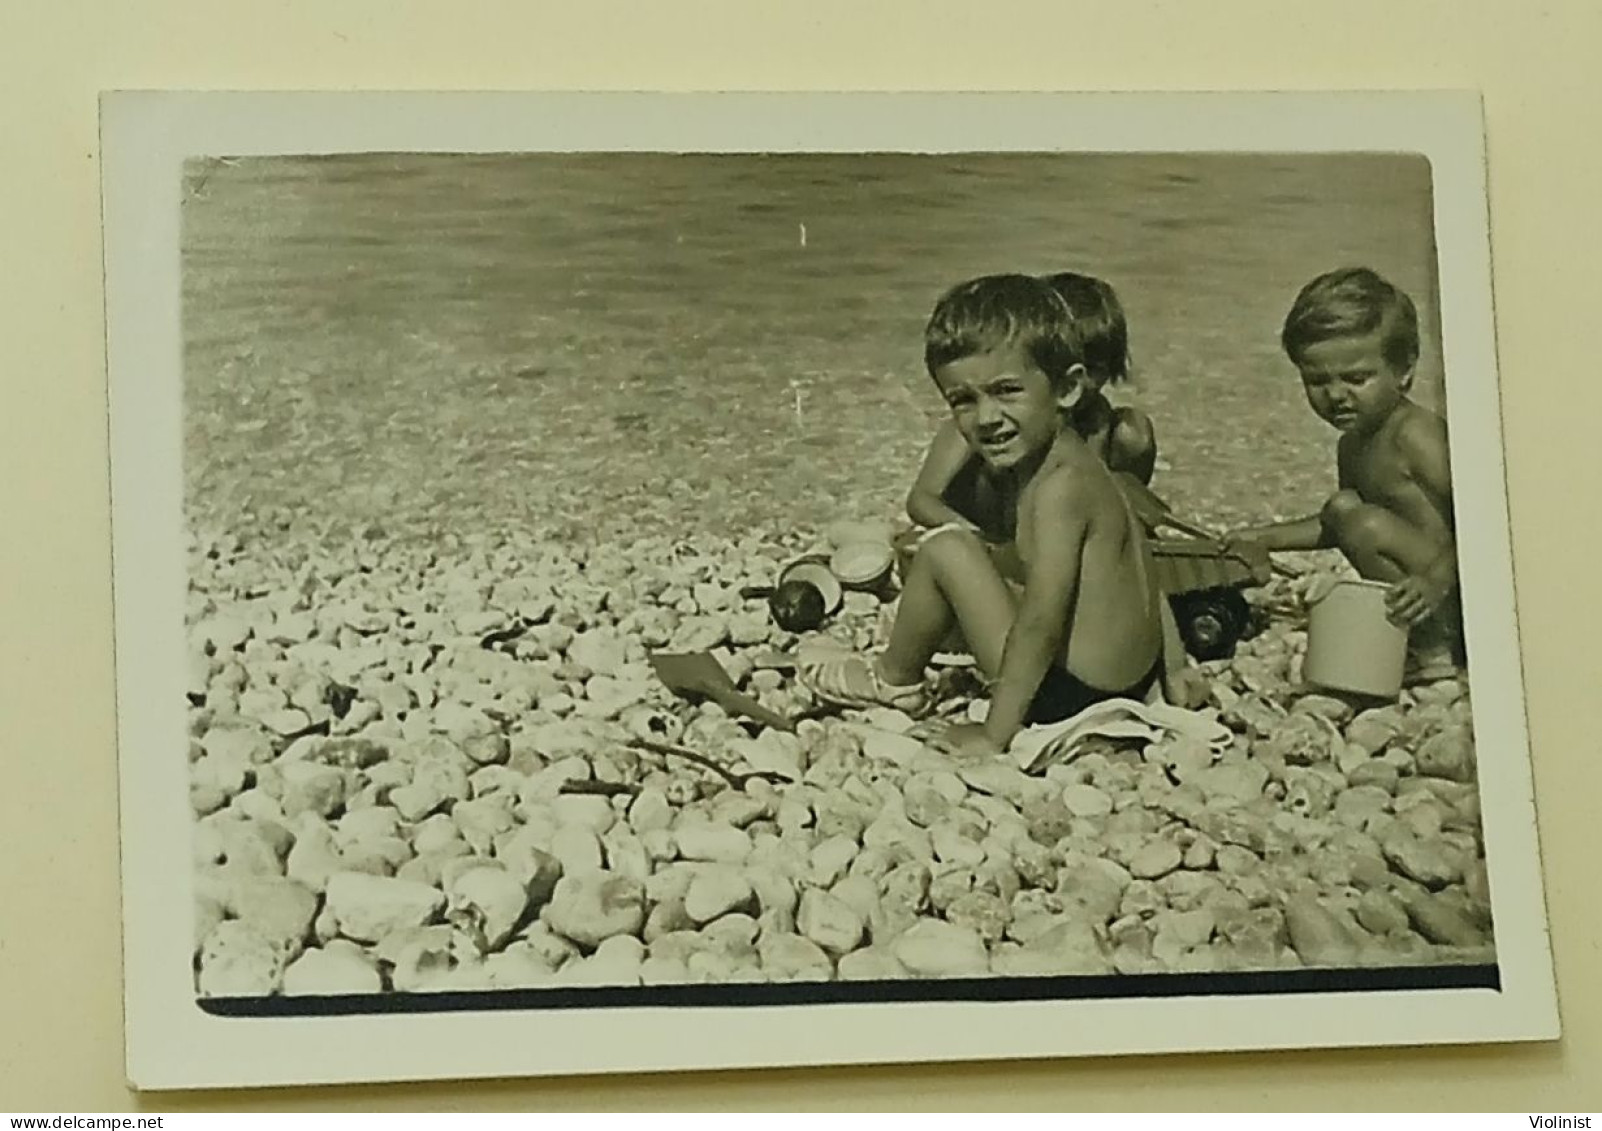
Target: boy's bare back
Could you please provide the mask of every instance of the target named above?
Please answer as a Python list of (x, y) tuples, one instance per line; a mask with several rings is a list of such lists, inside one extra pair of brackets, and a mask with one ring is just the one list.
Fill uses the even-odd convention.
[(1021, 485), (1017, 500), (1017, 551), (1023, 574), (1023, 609), (1029, 608), (1031, 591), (1055, 592), (1059, 577), (1069, 571), (1076, 577), (1066, 614), (1073, 627), (1065, 636), (1062, 663), (1069, 673), (1094, 686), (1111, 688), (1129, 685), (1149, 674), (1160, 647), (1161, 625), (1154, 609), (1146, 552), (1139, 528), (1113, 478), (1095, 454), (1082, 443), (1058, 443), (1035, 474)]

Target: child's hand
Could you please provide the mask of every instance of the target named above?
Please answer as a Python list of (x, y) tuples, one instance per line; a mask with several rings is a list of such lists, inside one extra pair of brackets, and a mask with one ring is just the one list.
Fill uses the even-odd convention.
[(1249, 547), (1259, 546), (1263, 545), (1263, 541), (1259, 533), (1251, 528), (1242, 528), (1221, 533), (1220, 539), (1226, 551), (1238, 552)]
[(984, 534), (977, 525), (965, 519), (960, 519), (942, 523), (930, 528), (918, 531), (912, 545), (912, 549), (917, 550), (926, 542), (938, 535), (953, 531), (968, 533), (983, 540)]
[(1386, 596), (1387, 613), (1390, 620), (1399, 626), (1411, 626), (1427, 618), (1447, 596), (1449, 586), (1430, 576), (1421, 574), (1408, 577), (1392, 586)]
[(962, 723), (948, 726), (935, 732), (929, 741), (936, 748), (958, 759), (979, 760), (1003, 756), (1004, 752), (986, 732), (982, 725), (973, 723)]

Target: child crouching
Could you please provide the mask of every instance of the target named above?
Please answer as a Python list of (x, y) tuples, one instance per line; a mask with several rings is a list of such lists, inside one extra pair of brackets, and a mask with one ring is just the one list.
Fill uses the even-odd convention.
[(1312, 516), (1237, 530), (1230, 540), (1258, 542), (1271, 551), (1338, 548), (1362, 577), (1391, 584), (1386, 603), (1390, 620), (1410, 629), (1408, 684), (1453, 676), (1462, 644), (1453, 504), (1446, 421), (1409, 398), (1420, 345), (1416, 312), (1409, 296), (1367, 268), (1348, 268), (1318, 276), (1299, 292), (1282, 328), (1282, 347), (1299, 373), (1310, 408), (1339, 433), (1336, 454), (1338, 489)]

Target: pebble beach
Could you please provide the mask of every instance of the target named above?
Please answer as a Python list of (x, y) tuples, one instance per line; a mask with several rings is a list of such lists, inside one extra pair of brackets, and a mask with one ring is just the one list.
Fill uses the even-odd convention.
[[(852, 260), (812, 266), (843, 234), (851, 200), (868, 218), (897, 181), (809, 165), (830, 226), (789, 175), (768, 192), (675, 202), (657, 168), (648, 179), (662, 216), (582, 162), (539, 182), (567, 236), (541, 229), (540, 211), (483, 170), (449, 240), (419, 218), (453, 190), (441, 172), (274, 163), (195, 169), (186, 214), (186, 430), (195, 989), (208, 997), (723, 983), (1187, 973), (1494, 963), (1467, 680), (1442, 680), (1378, 704), (1309, 692), (1301, 680), (1307, 586), (1343, 567), (1328, 554), (1296, 560), (1302, 578), (1249, 591), (1257, 623), (1233, 657), (1204, 665), (1228, 749), (1185, 742), (1109, 743), (1039, 773), (948, 759), (897, 711), (821, 712), (793, 678), (798, 637), (773, 625), (764, 601), (741, 596), (801, 554), (827, 547), (840, 521), (891, 523), (939, 409), (916, 366), (920, 320), (941, 278), (977, 273), (980, 236), (952, 233), (943, 262), (900, 269), (915, 228), (852, 235)], [(1216, 334), (1205, 294), (1183, 311), (1166, 302), (1160, 273), (1127, 257), (1119, 285), (1153, 377), (1136, 392), (1157, 420), (1165, 457), (1155, 487), (1190, 519), (1215, 525), (1294, 512), (1329, 482), (1329, 445), (1274, 359), (1271, 332), (1245, 348)], [(1369, 244), (1282, 249), (1272, 284), (1243, 290), (1270, 326), (1290, 280), (1370, 249), (1404, 285), (1428, 285), (1414, 244), (1378, 223), (1353, 225)], [(768, 708), (802, 720), (789, 733), (672, 694), (649, 666), (651, 651), (703, 651)], [(461, 251), (498, 207), (523, 217), (542, 255), (503, 304), (471, 301), (514, 267), (505, 254)], [(853, 592), (820, 632), (857, 648), (878, 640), (893, 593)], [(344, 196), (370, 204), (412, 185), (404, 232), (362, 230)], [(1187, 205), (1196, 223), (1155, 239), (1202, 241), (1229, 265), (1241, 246), (1211, 230), (1210, 196)], [(812, 270), (822, 291), (856, 279), (827, 317), (775, 282)], [(1319, 172), (1256, 173), (1240, 182), (1290, 201), (1321, 182)], [(1205, 178), (1150, 168), (1129, 174), (1180, 200), (1201, 194)], [(977, 690), (962, 667), (938, 670), (944, 714), (965, 711)], [(657, 279), (679, 295), (644, 301), (638, 250), (660, 236)], [(1257, 415), (1203, 428), (1193, 407), (1233, 396)], [(1226, 372), (1265, 374), (1199, 391), (1155, 374)], [(990, 186), (1043, 210), (1030, 181), (1001, 168)], [(1041, 258), (1041, 220), (1021, 223), (1011, 257)], [(772, 234), (769, 259), (740, 261), (719, 240), (747, 248), (752, 230)], [(1413, 233), (1395, 200), (1375, 199), (1373, 215)], [(1078, 262), (1092, 249), (1058, 246), (1049, 258)], [(798, 249), (790, 210), (813, 217)], [(597, 256), (606, 235), (636, 255)]]

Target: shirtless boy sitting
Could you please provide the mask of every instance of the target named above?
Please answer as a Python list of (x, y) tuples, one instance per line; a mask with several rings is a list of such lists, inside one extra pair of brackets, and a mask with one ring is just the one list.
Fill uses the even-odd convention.
[(1366, 267), (1328, 272), (1306, 285), (1296, 297), (1282, 330), (1282, 347), (1299, 372), (1312, 411), (1340, 432), (1337, 450), (1338, 489), (1316, 516), (1233, 531), (1229, 539), (1257, 541), (1271, 551), (1339, 548), (1363, 578), (1393, 583), (1386, 600), (1391, 621), (1410, 628), (1409, 684), (1452, 676), (1461, 640), (1456, 550), (1446, 422), (1408, 397), (1420, 348), (1415, 308), (1408, 296)]
[(959, 627), (991, 688), (990, 706), (985, 724), (950, 727), (941, 743), (964, 755), (998, 754), (1027, 722), (1060, 721), (1105, 698), (1142, 697), (1159, 675), (1162, 626), (1144, 534), (1105, 465), (1066, 421), (1066, 414), (1088, 390), (1082, 351), (1067, 304), (1048, 283), (1028, 276), (1003, 274), (962, 283), (939, 300), (926, 330), (925, 362), (958, 427), (1016, 517), (1016, 547), (1022, 591), (1009, 584), (975, 531), (953, 527), (934, 532), (920, 544), (905, 582), (887, 648), (875, 658), (846, 653), (802, 663), (801, 678), (820, 699), (849, 706), (890, 705), (916, 715), (928, 707), (924, 670), (951, 628)]

